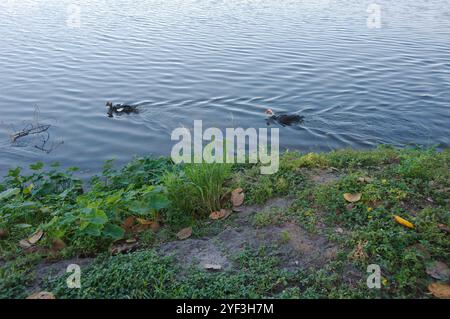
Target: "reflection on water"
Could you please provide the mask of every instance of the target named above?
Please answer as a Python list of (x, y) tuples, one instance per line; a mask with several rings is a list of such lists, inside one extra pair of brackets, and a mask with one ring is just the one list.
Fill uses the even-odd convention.
[[(66, 24), (70, 0), (11, 0), (0, 2), (0, 32), (2, 39), (0, 50), (0, 173), (15, 165), (26, 165), (37, 160), (58, 161), (67, 166), (79, 166), (87, 170), (97, 170), (105, 159), (117, 158), (122, 164), (134, 155), (149, 154), (169, 154), (171, 147), (170, 132), (178, 126), (192, 127), (194, 119), (203, 120), (204, 127), (266, 127), (264, 110), (271, 107), (274, 111), (302, 114), (306, 120), (300, 125), (280, 128), (281, 147), (306, 151), (318, 151), (346, 147), (366, 148), (381, 143), (400, 145), (411, 143), (448, 147), (450, 140), (450, 1), (377, 1), (382, 7), (382, 26), (379, 30), (366, 28), (367, 8), (372, 1), (342, 0), (279, 1), (275, 0), (133, 0), (80, 0), (80, 28), (69, 28)], [(54, 121), (50, 134), (65, 142), (48, 154), (33, 147), (12, 147), (8, 135), (8, 124), (18, 125), (32, 116), (36, 104), (40, 107), (42, 121)], [(140, 113), (109, 118), (105, 106), (106, 100), (137, 105)]]

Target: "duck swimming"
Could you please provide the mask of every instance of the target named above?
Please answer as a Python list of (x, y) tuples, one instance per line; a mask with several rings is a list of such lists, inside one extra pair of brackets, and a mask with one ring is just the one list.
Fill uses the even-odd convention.
[(302, 123), (304, 119), (304, 116), (301, 116), (297, 114), (284, 114), (276, 115), (273, 111), (272, 109), (268, 109), (264, 112), (268, 115), (267, 121), (266, 119), (267, 125), (269, 125), (274, 122), (278, 123), (283, 126), (289, 126)]
[(138, 113), (138, 111), (137, 106), (128, 105), (124, 104), (117, 104), (113, 105), (113, 103), (109, 101), (106, 104), (107, 109), (108, 107), (108, 112), (107, 112), (109, 117), (113, 117), (113, 114), (123, 114)]

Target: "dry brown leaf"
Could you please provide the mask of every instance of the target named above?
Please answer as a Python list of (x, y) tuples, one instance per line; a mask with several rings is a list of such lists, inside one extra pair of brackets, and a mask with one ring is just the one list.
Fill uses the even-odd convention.
[(188, 227), (179, 231), (176, 235), (179, 240), (183, 240), (189, 238), (192, 234), (192, 227)]
[(373, 178), (367, 177), (360, 177), (357, 179), (360, 183), (361, 182), (371, 183), (373, 180)]
[(27, 299), (56, 299), (54, 295), (50, 292), (44, 291), (40, 291), (42, 292), (38, 292), (34, 293), (26, 298)]
[(60, 239), (53, 239), (52, 242), (52, 251), (56, 251), (55, 252), (62, 250), (66, 246), (64, 242)]
[(24, 239), (19, 242), (19, 246), (24, 249), (28, 249), (32, 247), (32, 245), (27, 241), (29, 240)]
[(443, 231), (447, 233), (450, 233), (450, 228), (443, 224), (438, 224), (438, 228)]
[(442, 299), (450, 299), (450, 285), (443, 283), (433, 283), (428, 286), (429, 291), (436, 297)]
[(134, 217), (131, 216), (127, 218), (123, 221), (122, 227), (126, 232), (130, 232), (132, 230), (134, 223)]
[(115, 255), (125, 253), (131, 252), (135, 250), (137, 248), (138, 244), (137, 242), (131, 243), (126, 243), (126, 242), (124, 243), (116, 244), (110, 248), (110, 250), (111, 254)]
[(449, 280), (450, 276), (450, 270), (446, 264), (440, 261), (434, 261), (427, 265), (426, 269), (426, 273), (431, 276), (431, 277), (436, 279), (445, 281)]
[(244, 201), (245, 197), (245, 195), (242, 188), (238, 188), (234, 190), (233, 190), (231, 194), (231, 201), (234, 207), (237, 207), (242, 205)]
[(364, 260), (368, 257), (365, 251), (365, 246), (366, 248), (367, 242), (365, 241), (359, 241), (357, 245), (351, 254), (352, 258), (356, 260)]
[(343, 195), (345, 200), (352, 203), (354, 202), (358, 202), (361, 198), (362, 194), (360, 193), (354, 193), (356, 194), (348, 193), (344, 193), (344, 195)]
[(42, 230), (39, 230), (36, 232), (28, 238), (28, 242), (33, 245), (37, 243), (42, 237), (44, 233), (43, 232)]
[(224, 218), (227, 215), (227, 211), (224, 209), (219, 210), (221, 211), (215, 211), (211, 213), (209, 217), (210, 217), (210, 219), (216, 220)]
[(132, 233), (139, 233), (149, 230), (151, 227), (151, 225), (147, 225), (137, 224), (136, 225), (135, 224), (131, 230)]
[(157, 231), (159, 230), (160, 226), (159, 222), (155, 221), (147, 221), (144, 223), (139, 223), (132, 228), (132, 232), (134, 233), (138, 233), (149, 230), (150, 229), (156, 232)]
[(154, 221), (156, 222), (153, 222), (150, 226), (152, 230), (156, 232), (157, 231), (160, 229), (160, 225), (158, 221)]

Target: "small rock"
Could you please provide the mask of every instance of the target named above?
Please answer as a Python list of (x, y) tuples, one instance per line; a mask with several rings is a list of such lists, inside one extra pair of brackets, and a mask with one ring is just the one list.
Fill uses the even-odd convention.
[(446, 281), (450, 279), (450, 270), (446, 264), (442, 262), (438, 261), (432, 261), (426, 268), (426, 270), (427, 274), (436, 279)]
[(217, 264), (207, 264), (203, 265), (204, 269), (214, 271), (218, 271), (222, 269), (222, 266)]

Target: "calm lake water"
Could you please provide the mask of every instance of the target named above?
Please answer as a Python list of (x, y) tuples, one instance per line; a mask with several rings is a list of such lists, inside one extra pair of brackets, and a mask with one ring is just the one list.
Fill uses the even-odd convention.
[[(344, 147), (369, 148), (381, 143), (399, 146), (412, 143), (447, 148), (450, 143), (450, 1), (441, 0), (425, 1), (376, 1), (381, 7), (381, 29), (367, 28), (367, 8), (373, 1), (349, 0), (158, 0), (0, 0), (0, 174), (17, 165), (25, 166), (38, 160), (49, 162), (59, 161), (63, 166), (79, 166), (86, 173), (98, 171), (105, 159), (115, 158), (123, 164), (135, 155), (151, 154), (168, 155), (174, 142), (170, 142), (170, 132), (177, 127), (193, 127), (193, 119), (201, 119), (205, 127), (266, 127), (264, 111), (268, 107), (280, 112), (298, 112), (307, 118), (301, 126), (280, 128), (281, 147), (306, 151), (322, 151)], [(12, 145), (7, 134), (21, 129), (33, 121), (36, 104), (39, 108), (39, 123), (51, 124), (49, 141), (44, 147), (57, 147), (48, 154), (36, 148), (36, 138), (25, 138)], [(139, 105), (140, 114), (108, 118), (104, 104), (108, 100)], [(73, 11), (72, 3), (80, 5), (80, 28), (69, 27), (67, 21)]]

